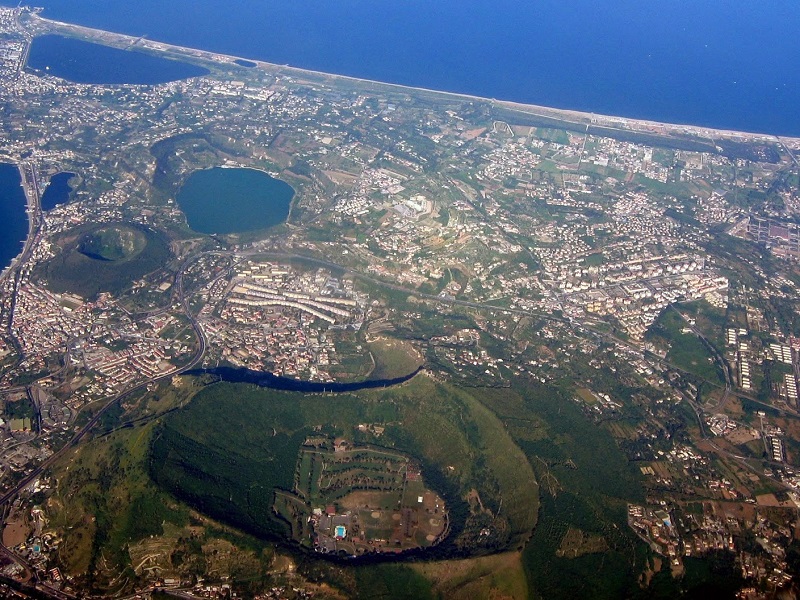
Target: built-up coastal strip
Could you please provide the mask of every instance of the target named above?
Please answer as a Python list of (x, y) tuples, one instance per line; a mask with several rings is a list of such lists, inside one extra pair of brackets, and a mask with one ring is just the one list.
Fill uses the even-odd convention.
[(338, 81), (356, 83), (373, 92), (398, 91), (428, 95), (435, 97), (488, 102), (521, 114), (552, 119), (574, 125), (589, 127), (593, 126), (614, 131), (662, 135), (666, 136), (699, 138), (706, 141), (722, 138), (740, 141), (771, 141), (778, 140), (793, 145), (800, 143), (800, 138), (717, 129), (693, 125), (665, 123), (534, 105), (487, 98), (471, 95), (389, 83), (343, 75), (327, 73), (203, 50), (175, 45), (140, 37), (106, 31), (44, 18), (36, 13), (30, 13), (31, 31), (39, 35), (49, 33), (57, 33), (125, 49), (135, 49), (160, 53), (173, 54), (175, 58), (186, 58), (234, 65), (237, 60), (255, 64), (259, 68), (271, 73), (291, 75), (314, 82), (320, 80), (331, 83)]
[[(588, 586), (620, 578), (601, 570), (622, 564), (633, 574), (642, 539), (678, 583), (687, 562), (724, 553), (749, 584), (778, 590), (796, 575), (787, 557), (800, 490), (798, 447), (800, 192), (797, 156), (800, 140), (606, 117), (385, 84), (261, 63), (249, 68), (232, 57), (48, 21), (24, 9), (0, 9), (0, 156), (22, 168), (33, 226), (25, 250), (0, 284), (0, 401), (0, 498), (5, 506), (2, 575), (18, 582), (28, 578), (50, 596), (144, 593), (161, 584), (220, 598), (228, 592), (214, 582), (197, 588), (197, 565), (210, 565), (199, 577), (236, 577), (215, 559), (214, 544), (187, 544), (203, 525), (166, 524), (184, 483), (207, 466), (202, 460), (174, 477), (169, 502), (152, 487), (144, 498), (124, 481), (123, 469), (95, 471), (106, 451), (141, 457), (157, 424), (193, 411), (192, 394), (219, 374), (237, 373), (259, 384), (258, 373), (313, 386), (314, 396), (286, 395), (286, 422), (256, 423), (255, 451), (289, 438), (319, 445), (326, 452), (298, 451), (297, 493), (278, 507), (303, 538), (308, 515), (371, 528), (394, 518), (383, 509), (344, 514), (375, 500), (368, 493), (345, 507), (300, 506), (313, 491), (316, 456), (340, 448), (407, 446), (422, 468), (389, 486), (396, 491), (430, 467), (456, 516), (434, 547), (457, 546), (460, 557), (509, 552), (542, 594), (551, 596), (546, 566), (603, 552), (615, 555), (581, 578)], [(209, 71), (197, 77), (145, 84), (70, 83), (67, 74), (24, 68), (33, 38), (49, 32), (200, 64)], [(240, 215), (233, 233), (193, 231), (179, 200), (192, 173), (219, 166), (264, 172), (289, 184), (295, 192), (285, 223), (258, 231), (252, 213), (278, 209), (268, 200)], [(64, 171), (76, 174), (70, 202), (42, 212), (37, 182)], [(381, 473), (367, 464), (342, 477), (330, 497), (341, 501), (359, 484), (378, 485)], [(389, 548), (411, 548), (415, 511), (377, 536)], [(352, 542), (328, 527), (323, 548), (368, 551), (370, 539)], [(271, 486), (257, 488), (264, 522), (275, 514)], [(221, 191), (212, 200), (230, 214), (242, 209)], [(184, 458), (214, 457), (199, 438)], [(103, 560), (78, 561), (81, 539)], [(338, 402), (353, 408), (352, 422), (341, 425)], [(231, 545), (232, 563), (244, 564), (246, 551)], [(239, 405), (219, 384), (222, 408)], [(116, 484), (132, 501), (112, 504)], [(234, 495), (224, 490), (218, 501), (235, 510)], [(142, 521), (147, 507), (149, 529), (118, 529)], [(128, 466), (154, 487), (141, 462)], [(299, 420), (308, 399), (320, 408)], [(103, 486), (88, 504), (84, 490)], [(258, 466), (258, 477), (274, 474), (271, 466)], [(253, 406), (266, 405), (251, 385)], [(425, 508), (425, 493), (408, 496)], [(299, 574), (291, 585), (309, 590)]]

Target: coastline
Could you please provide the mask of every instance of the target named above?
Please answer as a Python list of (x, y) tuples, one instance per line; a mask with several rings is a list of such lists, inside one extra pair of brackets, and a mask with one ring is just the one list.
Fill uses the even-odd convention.
[(114, 41), (128, 48), (135, 46), (142, 49), (161, 53), (170, 51), (191, 59), (228, 64), (240, 68), (254, 68), (237, 66), (236, 61), (247, 61), (255, 64), (255, 68), (271, 73), (304, 78), (320, 79), (332, 83), (343, 81), (371, 87), (386, 88), (396, 92), (426, 94), (452, 99), (486, 103), (532, 116), (560, 120), (573, 125), (604, 128), (620, 132), (629, 132), (677, 138), (699, 138), (712, 141), (717, 138), (734, 141), (765, 142), (779, 143), (786, 151), (786, 144), (791, 144), (795, 150), (800, 149), (800, 137), (723, 129), (687, 124), (661, 122), (515, 102), (466, 94), (378, 81), (346, 75), (329, 73), (214, 52), (155, 41), (144, 38), (48, 19), (36, 13), (29, 13), (28, 17), (33, 25), (45, 28), (50, 33), (59, 33), (84, 38), (103, 45), (115, 46)]
[(36, 218), (35, 210), (37, 206), (33, 203), (28, 189), (25, 183), (25, 174), (23, 164), (3, 158), (0, 163), (14, 167), (18, 170), (20, 178), (20, 186), (25, 199), (24, 211), (26, 222), (26, 228), (25, 237), (20, 240), (20, 249), (14, 256), (10, 257), (9, 262), (0, 269), (0, 284), (10, 277), (17, 268), (30, 245), (34, 233)]

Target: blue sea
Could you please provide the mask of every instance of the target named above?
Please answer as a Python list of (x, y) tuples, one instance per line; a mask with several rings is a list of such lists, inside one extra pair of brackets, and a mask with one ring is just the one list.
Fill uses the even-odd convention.
[(6, 163), (0, 163), (0, 271), (8, 266), (11, 262), (23, 249), (25, 239), (28, 233), (28, 223), (26, 210), (26, 198), (21, 183), (21, 179), (17, 166)]
[(785, 135), (800, 135), (800, 11), (794, 0), (339, 0), (35, 0), (47, 17), (194, 47), (310, 69), (507, 100), (630, 117)]
[[(800, 137), (800, 11), (794, 0), (357, 0), (36, 0), (46, 17), (177, 44), (320, 71), (507, 100), (628, 117)], [(7, 265), (9, 250), (0, 256), (0, 264)], [(17, 5), (9, 0), (0, 0), (0, 4)]]

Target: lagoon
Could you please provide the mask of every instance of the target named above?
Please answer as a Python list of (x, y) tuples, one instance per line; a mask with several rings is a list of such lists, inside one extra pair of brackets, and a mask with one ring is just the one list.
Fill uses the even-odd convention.
[[(800, 49), (800, 11), (795, 0), (695, 0), (691, 2), (622, 0), (533, 0), (527, 3), (516, 0), (439, 0), (435, 2), (380, 2), (375, 5), (359, 0), (320, 2), (316, 0), (238, 0), (234, 3), (217, 0), (139, 0), (38, 0), (35, 4), (45, 8), (42, 16), (166, 42), (315, 70), (512, 101), (653, 120), (786, 135), (800, 135), (800, 69), (796, 68)], [(3, 4), (16, 5), (16, 0), (0, 0)]]
[(194, 172), (186, 179), (177, 196), (177, 203), (186, 215), (189, 227), (196, 232), (210, 234), (227, 234), (261, 230), (283, 223), (287, 219), (294, 191), (290, 185), (259, 170), (247, 168), (228, 168), (216, 167)]
[(26, 67), (37, 72), (44, 73), (65, 79), (72, 82), (91, 84), (139, 84), (154, 85), (207, 74), (208, 70), (202, 67), (186, 63), (136, 51), (129, 51), (56, 35), (45, 35), (33, 39)]

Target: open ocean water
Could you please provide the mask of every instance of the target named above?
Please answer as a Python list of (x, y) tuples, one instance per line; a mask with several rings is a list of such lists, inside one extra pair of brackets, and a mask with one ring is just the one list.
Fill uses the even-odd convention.
[(591, 112), (748, 131), (800, 136), (800, 11), (795, 0), (548, 0), (87, 0), (36, 0), (46, 17), (281, 64), (396, 83)]
[(21, 183), (21, 179), (17, 166), (6, 163), (0, 163), (0, 270), (5, 269), (22, 250), (28, 231), (28, 224), (26, 210), (26, 198)]
[[(320, 71), (506, 100), (627, 117), (800, 137), (800, 13), (794, 0), (551, 0), (38, 0), (32, 3), (45, 9), (42, 16), (172, 43)], [(9, 262), (8, 249), (0, 258), (3, 267)], [(9, 0), (0, 0), (0, 4), (17, 5)]]

